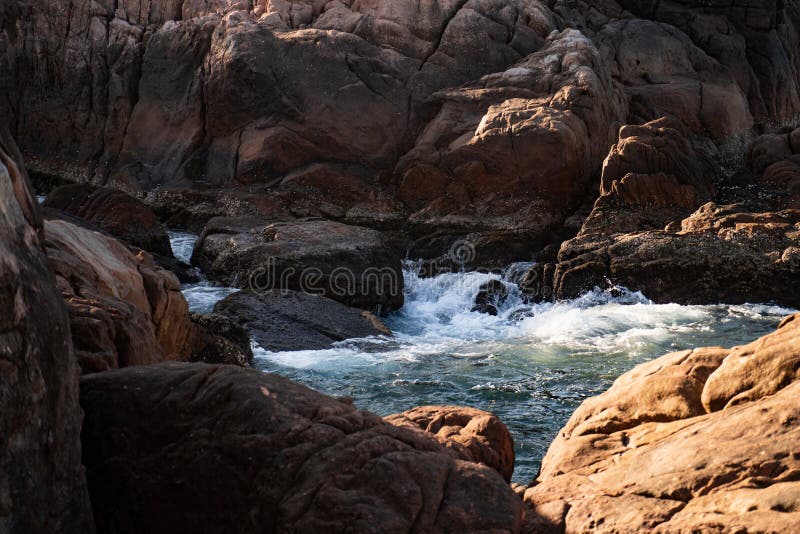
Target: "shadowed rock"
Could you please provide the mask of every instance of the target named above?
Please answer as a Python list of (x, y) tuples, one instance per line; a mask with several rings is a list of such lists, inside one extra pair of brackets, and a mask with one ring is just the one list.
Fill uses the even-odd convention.
[(474, 531), (519, 532), (522, 503), (498, 473), (486, 466), (453, 458), (432, 436), (420, 430), (394, 427), (373, 414), (356, 410), (352, 404), (327, 397), (277, 376), (233, 367), (196, 364), (163, 364), (84, 376), (81, 388), (81, 402), (86, 414), (83, 432), (84, 454), (96, 523), (104, 533), (173, 529), (221, 532), (374, 532), (376, 528), (388, 532)]

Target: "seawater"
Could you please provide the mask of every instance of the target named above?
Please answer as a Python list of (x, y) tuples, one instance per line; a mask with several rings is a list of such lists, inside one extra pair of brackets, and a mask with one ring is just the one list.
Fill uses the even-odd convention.
[[(470, 406), (494, 412), (508, 426), (514, 438), (517, 458), (514, 481), (527, 484), (535, 477), (542, 458), (556, 434), (582, 400), (605, 391), (617, 377), (638, 364), (667, 353), (699, 346), (731, 346), (746, 343), (773, 330), (781, 319), (794, 310), (764, 304), (690, 306), (651, 303), (642, 293), (594, 290), (573, 301), (526, 305), (517, 287), (500, 274), (452, 273), (421, 279), (410, 263), (405, 271), (406, 305), (384, 319), (396, 335), (344, 341), (327, 350), (270, 352), (254, 345), (257, 369), (277, 373), (331, 395), (352, 397), (358, 406), (384, 416), (424, 404), (449, 404)], [(502, 281), (509, 291), (509, 298), (501, 305), (497, 316), (470, 311), (481, 284), (493, 279)], [(193, 311), (206, 311), (234, 290), (204, 282), (183, 287)], [(175, 232), (171, 234), (175, 256), (188, 262), (197, 236)]]

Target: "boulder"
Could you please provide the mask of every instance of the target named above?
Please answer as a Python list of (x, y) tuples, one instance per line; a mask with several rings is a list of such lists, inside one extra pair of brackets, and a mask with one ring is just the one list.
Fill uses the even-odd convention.
[(423, 406), (402, 413), (388, 416), (383, 419), (394, 426), (418, 428), (434, 435), (438, 441), (454, 454), (455, 458), (484, 464), (494, 469), (509, 482), (513, 473), (515, 456), (513, 438), (505, 425), (491, 413), (471, 408), (450, 406)]
[(332, 344), (349, 339), (386, 335), (391, 336), (391, 332), (373, 313), (355, 309), (319, 295), (287, 290), (273, 290), (261, 293), (244, 291), (233, 294), (216, 304), (214, 313), (228, 317), (245, 327), (256, 343), (263, 348), (272, 351), (316, 350), (330, 348)]
[(0, 125), (0, 377), (0, 524), (0, 531), (11, 534), (58, 532), (79, 534), (95, 532), (81, 459), (80, 434), (82, 416), (78, 400), (78, 367), (69, 337), (69, 319), (44, 255), (42, 219), (18, 151), (4, 127)]
[(796, 453), (800, 419), (798, 361), (800, 346), (800, 315), (787, 318), (776, 332), (743, 347), (695, 349), (672, 354), (641, 365), (618, 379), (606, 393), (585, 401), (558, 435), (544, 459), (540, 475), (523, 497), (530, 508), (528, 530), (549, 526), (557, 531), (634, 532), (645, 530), (656, 532), (712, 531), (785, 532), (800, 528), (800, 484), (794, 475), (800, 468), (800, 459)]
[(251, 217), (215, 218), (206, 226), (196, 246), (192, 260), (211, 278), (232, 286), (264, 292), (274, 289), (286, 289), (316, 293), (351, 306), (383, 312), (399, 309), (403, 303), (403, 279), (400, 255), (391, 248), (381, 234), (375, 230), (324, 220), (292, 220), (280, 222), (263, 221)]
[(499, 474), (486, 466), (453, 458), (431, 435), (416, 429), (396, 427), (367, 412), (357, 410), (350, 402), (332, 399), (281, 377), (235, 367), (169, 363), (114, 371), (83, 377), (80, 402), (86, 414), (82, 435), (86, 468), (97, 526), (104, 532), (128, 532), (132, 525), (146, 531), (187, 530), (222, 532), (373, 532), (377, 527), (388, 532), (474, 531), (519, 532), (522, 503)]
[(235, 326), (224, 328), (213, 320), (191, 320), (187, 303), (180, 290), (181, 286), (174, 274), (157, 266), (151, 255), (143, 251), (136, 254), (112, 237), (62, 220), (47, 220), (45, 224), (47, 253), (50, 266), (56, 277), (56, 282), (69, 311), (73, 345), (83, 372), (88, 373), (135, 365), (141, 365), (170, 360), (182, 361), (195, 360), (244, 365), (252, 358), (248, 343), (241, 340), (242, 333), (233, 334), (234, 342), (225, 338), (226, 332), (236, 331)]
[(58, 209), (76, 216), (103, 229), (111, 235), (124, 242), (157, 255), (168, 257), (173, 256), (168, 236), (155, 213), (141, 201), (119, 190), (102, 187), (95, 187), (88, 184), (73, 184), (57, 188), (49, 193), (43, 205), (48, 208)]

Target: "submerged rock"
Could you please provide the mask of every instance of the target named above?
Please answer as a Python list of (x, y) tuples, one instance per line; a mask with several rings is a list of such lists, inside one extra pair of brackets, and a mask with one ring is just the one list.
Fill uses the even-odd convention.
[(230, 295), (215, 306), (215, 313), (228, 317), (245, 327), (256, 343), (266, 350), (277, 351), (315, 350), (330, 348), (333, 343), (350, 339), (374, 336), (391, 335), (391, 331), (374, 315), (369, 312), (355, 309), (318, 295), (286, 290), (274, 290), (263, 293), (240, 292)]
[(44, 255), (42, 220), (38, 205), (32, 193), (20, 155), (4, 126), (0, 126), (0, 532), (11, 534), (25, 534), (42, 532), (91, 533), (94, 529), (81, 456), (79, 440), (82, 416), (78, 400), (78, 367), (69, 337), (69, 319)]
[(400, 255), (392, 249), (380, 233), (371, 229), (318, 219), (272, 222), (246, 217), (213, 219), (205, 228), (194, 251), (193, 262), (200, 266), (209, 276), (226, 284), (259, 292), (282, 289), (315, 293), (351, 306), (383, 312), (399, 309), (403, 303), (403, 279)]
[(347, 402), (335, 400), (277, 376), (234, 367), (174, 363), (120, 370), (83, 377), (80, 402), (86, 414), (82, 436), (85, 462), (97, 528), (108, 533), (129, 532), (132, 524), (145, 531), (280, 532), (399, 532), (464, 531), (519, 532), (522, 503), (499, 474), (485, 465), (455, 459), (430, 435), (417, 429), (395, 427)]
[(538, 480), (525, 492), (525, 500), (531, 507), (528, 529), (534, 531), (547, 526), (558, 531), (629, 532), (729, 531), (788, 532), (800, 529), (800, 483), (794, 475), (800, 468), (796, 445), (800, 435), (800, 373), (800, 314), (786, 318), (777, 331), (745, 346), (732, 349), (706, 348), (671, 354), (640, 366), (619, 378), (607, 392), (583, 403), (558, 435), (544, 459)]

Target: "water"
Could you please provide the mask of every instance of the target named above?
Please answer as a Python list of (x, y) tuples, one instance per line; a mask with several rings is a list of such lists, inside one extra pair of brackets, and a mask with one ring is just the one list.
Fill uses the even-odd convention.
[[(345, 341), (328, 350), (271, 353), (255, 346), (257, 369), (278, 373), (331, 395), (353, 397), (358, 406), (385, 416), (425, 404), (451, 404), (472, 406), (496, 413), (510, 429), (515, 440), (517, 458), (514, 480), (525, 484), (535, 477), (541, 459), (559, 429), (583, 400), (607, 389), (616, 377), (640, 363), (666, 353), (698, 346), (743, 344), (771, 331), (790, 310), (767, 305), (705, 306), (655, 305), (638, 292), (617, 294), (596, 290), (570, 302), (524, 305), (516, 285), (504, 280), (510, 295), (495, 317), (470, 311), (481, 283), (502, 276), (476, 273), (445, 274), (431, 279), (420, 279), (410, 267), (405, 273), (407, 291), (405, 308), (385, 319), (396, 337)], [(208, 308), (209, 301), (227, 294), (219, 287), (204, 293), (191, 286), (184, 291), (193, 308)], [(185, 241), (173, 247), (190, 256), (194, 242), (183, 234)]]
[[(193, 284), (185, 284), (182, 289), (192, 312), (205, 313), (211, 312), (218, 301), (237, 291), (233, 288), (219, 286), (211, 282), (200, 272), (200, 282)], [(185, 232), (175, 231), (168, 231), (174, 257), (190, 265), (192, 253), (199, 236)]]

